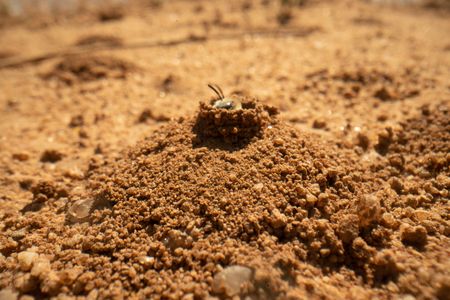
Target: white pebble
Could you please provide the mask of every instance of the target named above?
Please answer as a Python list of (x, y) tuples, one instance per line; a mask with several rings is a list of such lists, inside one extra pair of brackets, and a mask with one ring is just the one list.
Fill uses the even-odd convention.
[(19, 253), (17, 258), (18, 258), (19, 265), (22, 271), (29, 271), (33, 266), (33, 265), (38, 258), (39, 256), (37, 253), (29, 251), (24, 251)]
[(148, 267), (153, 266), (153, 265), (155, 261), (154, 257), (150, 256), (140, 256), (138, 259), (139, 263), (146, 267)]
[(213, 283), (212, 288), (215, 293), (224, 293), (230, 297), (240, 294), (242, 284), (251, 280), (252, 274), (252, 270), (247, 267), (236, 265), (234, 266), (230, 266), (215, 275)]
[(264, 186), (263, 183), (258, 183), (254, 185), (253, 188), (253, 189), (257, 191), (261, 191), (262, 190)]
[(91, 209), (93, 204), (93, 200), (91, 199), (84, 199), (82, 200), (78, 200), (68, 209), (68, 213), (74, 220), (75, 221), (81, 221), (88, 217), (90, 214)]

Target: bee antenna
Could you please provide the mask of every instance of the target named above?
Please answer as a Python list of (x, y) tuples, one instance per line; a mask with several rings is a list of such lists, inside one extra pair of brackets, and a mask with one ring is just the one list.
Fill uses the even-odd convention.
[(219, 86), (214, 84), (208, 84), (208, 87), (214, 91), (219, 97), (219, 99), (223, 99), (225, 98), (223, 92)]
[(226, 98), (225, 97), (223, 92), (221, 88), (219, 87), (221, 86), (216, 85), (216, 87), (219, 91), (222, 97), (220, 98), (222, 99)]

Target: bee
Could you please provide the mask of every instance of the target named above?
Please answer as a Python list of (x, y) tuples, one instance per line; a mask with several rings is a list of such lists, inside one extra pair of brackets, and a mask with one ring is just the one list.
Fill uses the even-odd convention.
[(223, 92), (219, 86), (214, 84), (208, 84), (208, 87), (214, 91), (219, 98), (219, 99), (214, 102), (213, 106), (214, 108), (230, 110), (237, 110), (242, 109), (242, 105), (240, 101), (239, 100), (235, 98), (225, 97)]

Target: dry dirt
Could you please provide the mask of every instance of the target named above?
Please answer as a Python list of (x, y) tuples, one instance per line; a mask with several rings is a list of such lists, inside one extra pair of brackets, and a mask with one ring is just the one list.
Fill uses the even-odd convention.
[[(450, 9), (447, 1), (426, 1), (422, 4), (397, 4), (402, 1), (176, 1), (133, 1), (126, 7), (114, 6), (55, 16), (35, 15), (28, 18), (2, 17), (0, 32), (0, 299), (404, 299), (450, 299)], [(207, 87), (208, 82), (220, 85), (229, 99), (242, 102), (242, 109), (231, 110), (214, 108), (215, 94)]]

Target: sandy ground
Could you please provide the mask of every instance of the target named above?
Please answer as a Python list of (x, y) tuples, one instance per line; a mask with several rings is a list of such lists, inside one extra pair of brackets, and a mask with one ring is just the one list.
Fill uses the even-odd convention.
[[(119, 8), (105, 8), (56, 18), (36, 17), (20, 20), (2, 19), (0, 30), (0, 258), (0, 299), (39, 298), (142, 299), (147, 298), (325, 299), (448, 299), (450, 294), (449, 154), (450, 146), (450, 23), (448, 5), (391, 5), (361, 1), (306, 1), (283, 6), (277, 1), (174, 1), (169, 4), (152, 1)], [(253, 104), (240, 110), (218, 112), (209, 105), (198, 106), (216, 97), (206, 84), (217, 83), (227, 95)]]

